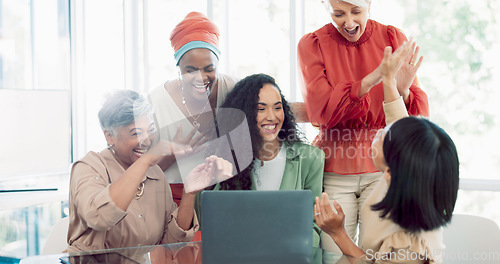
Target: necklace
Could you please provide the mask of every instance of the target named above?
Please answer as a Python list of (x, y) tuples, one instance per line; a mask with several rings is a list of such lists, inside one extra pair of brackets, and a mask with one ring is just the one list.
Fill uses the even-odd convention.
[(137, 200), (143, 195), (144, 191), (144, 186), (145, 186), (144, 182), (141, 182), (136, 193), (134, 198)]
[(183, 90), (184, 92), (184, 88), (182, 85), (182, 93), (181, 91), (182, 97), (182, 101), (181, 101), (190, 116), (193, 117), (194, 121), (192, 122), (193, 126), (197, 127), (199, 124), (197, 120), (199, 119), (201, 115), (204, 111), (209, 103), (209, 101), (207, 97), (207, 102), (203, 108), (197, 116), (195, 118), (194, 116), (189, 110), (189, 109), (186, 104), (186, 101), (184, 97)]

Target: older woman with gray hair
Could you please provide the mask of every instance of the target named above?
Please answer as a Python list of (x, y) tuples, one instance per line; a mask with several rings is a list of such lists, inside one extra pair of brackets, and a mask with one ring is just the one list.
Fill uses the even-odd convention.
[[(332, 22), (311, 33), (304, 35), (298, 45), (298, 59), (302, 80), (302, 90), (305, 104), (310, 122), (321, 130), (313, 143), (325, 152), (324, 190), (329, 195), (331, 205), (335, 199), (343, 208), (345, 215), (345, 226), (347, 234), (355, 241), (359, 221), (361, 230), (363, 220), (359, 214), (361, 206), (382, 174), (372, 162), (371, 143), (377, 131), (385, 126), (385, 118), (383, 108), (384, 95), (381, 80), (380, 66), (386, 46), (391, 46), (393, 51), (407, 41), (406, 36), (395, 27), (381, 24), (369, 18), (371, 0), (323, 0), (323, 4)], [(429, 115), (427, 95), (420, 89), (416, 77), (416, 70), (422, 61), (422, 57), (418, 58), (419, 48), (412, 42), (412, 52), (405, 57), (405, 63), (396, 75), (398, 93), (403, 98), (408, 115)], [(329, 250), (341, 252), (327, 233), (321, 236), (321, 247)]]
[[(145, 97), (133, 91), (121, 90), (112, 94), (105, 102), (98, 115), (108, 146), (109, 147), (99, 152), (90, 152), (83, 158), (73, 164), (70, 182), (69, 212), (70, 222), (68, 236), (68, 252), (81, 251), (183, 242), (192, 240), (199, 225), (194, 211), (195, 191), (187, 194), (185, 190), (179, 207), (173, 202), (171, 191), (162, 171), (157, 164), (166, 154), (189, 152), (190, 148), (163, 141), (154, 142), (155, 125), (151, 105)], [(232, 173), (232, 165), (225, 160), (212, 156), (206, 162), (195, 167), (190, 174), (192, 178), (225, 175)]]

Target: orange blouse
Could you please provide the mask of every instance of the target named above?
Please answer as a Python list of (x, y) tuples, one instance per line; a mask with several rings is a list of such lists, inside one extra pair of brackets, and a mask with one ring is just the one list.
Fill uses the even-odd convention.
[[(304, 35), (298, 45), (298, 59), (302, 80), (302, 91), (309, 119), (313, 125), (319, 127), (320, 131), (313, 144), (325, 152), (325, 171), (341, 174), (359, 174), (379, 171), (372, 162), (370, 148), (372, 140), (378, 129), (385, 127), (385, 118), (382, 106), (383, 98), (383, 87), (381, 82), (359, 99), (358, 95), (362, 79), (378, 67), (382, 60), (385, 46), (392, 46), (394, 51), (407, 39), (403, 33), (394, 27), (384, 25), (372, 20), (368, 20), (365, 31), (357, 42), (348, 42), (331, 23), (326, 25), (314, 32)], [(409, 115), (429, 115), (427, 95), (419, 87), (416, 77), (410, 88), (409, 103), (406, 105)]]

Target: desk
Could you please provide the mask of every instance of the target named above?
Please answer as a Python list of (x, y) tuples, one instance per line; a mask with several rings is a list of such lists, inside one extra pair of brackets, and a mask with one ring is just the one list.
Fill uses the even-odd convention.
[[(100, 250), (70, 254), (66, 253), (50, 255), (41, 255), (28, 257), (21, 260), (20, 264), (56, 264), (61, 263), (60, 257), (74, 256), (87, 259), (78, 263), (128, 263), (133, 264), (137, 263), (144, 264), (165, 264), (169, 263), (190, 264), (202, 264), (202, 249), (201, 242), (187, 242), (181, 243), (159, 245), (114, 249)], [(324, 251), (318, 248), (314, 248), (313, 253), (312, 264), (325, 264), (364, 263), (361, 260)]]

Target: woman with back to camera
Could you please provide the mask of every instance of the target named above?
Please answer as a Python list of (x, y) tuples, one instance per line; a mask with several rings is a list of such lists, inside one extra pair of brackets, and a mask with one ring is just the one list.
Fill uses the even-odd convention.
[[(246, 77), (237, 83), (233, 89), (227, 96), (225, 101), (217, 113), (217, 119), (234, 118), (233, 111), (224, 112), (228, 109), (237, 109), (242, 111), (247, 120), (253, 155), (251, 164), (232, 178), (216, 185), (215, 190), (311, 190), (314, 196), (321, 194), (324, 160), (324, 153), (317, 148), (303, 143), (288, 102), (286, 101), (273, 77), (265, 74), (255, 74)], [(320, 229), (314, 223), (313, 238), (313, 245), (318, 247)]]
[(392, 54), (392, 48), (387, 46), (380, 70), (383, 79), (384, 99), (383, 107), (388, 125), (377, 133), (372, 143), (373, 159), (374, 164), (383, 174), (361, 209), (365, 221), (363, 226), (360, 247), (356, 246), (347, 234), (343, 224), (345, 214), (338, 202), (333, 202), (337, 213), (332, 210), (326, 193), (316, 198), (315, 217), (317, 223), (336, 243), (344, 254), (374, 261), (396, 263), (441, 263), (444, 248), (442, 227), (450, 222), (457, 197), (459, 178), (459, 161), (454, 143), (444, 130), (425, 118), (408, 117), (404, 102), (397, 90), (396, 77), (399, 68), (406, 63), (404, 57), (412, 52), (411, 42), (401, 47)]
[[(70, 180), (68, 246), (68, 252), (140, 246), (191, 241), (199, 225), (194, 213), (194, 203), (197, 190), (189, 193), (184, 192), (179, 206), (173, 202), (171, 192), (163, 173), (157, 163), (167, 154), (172, 151), (177, 153), (190, 152), (192, 148), (164, 141), (155, 141), (154, 135), (155, 131), (151, 105), (145, 97), (133, 91), (121, 90), (112, 94), (105, 102), (99, 113), (99, 120), (109, 148), (96, 152), (91, 151), (83, 158), (73, 164)], [(232, 165), (224, 160), (213, 156), (191, 170), (190, 177), (195, 179), (228, 176), (232, 174)]]
[[(370, 157), (370, 144), (378, 129), (385, 127), (385, 119), (382, 107), (383, 93), (381, 81), (380, 66), (386, 46), (391, 46), (395, 50), (407, 39), (401, 31), (392, 26), (383, 25), (369, 18), (371, 0), (327, 0), (323, 1), (332, 22), (313, 32), (303, 36), (298, 45), (298, 59), (302, 80), (302, 91), (310, 122), (321, 130), (312, 144), (325, 151), (324, 189), (332, 200), (336, 200), (343, 206), (346, 217), (346, 230), (350, 237), (356, 241), (357, 223), (362, 228), (363, 220), (359, 212), (361, 206), (381, 175)], [(400, 70), (396, 74), (398, 92), (403, 98), (408, 114), (428, 116), (428, 104), (426, 94), (419, 88), (416, 78), (416, 65), (420, 65), (422, 58), (418, 59), (419, 48), (415, 45), (413, 53), (409, 54)], [(323, 248), (333, 251), (340, 252), (329, 236), (323, 233), (321, 243)]]
[[(170, 36), (171, 45), (175, 52), (174, 56), (179, 70), (179, 78), (165, 82), (160, 86), (152, 90), (148, 95), (153, 105), (155, 112), (155, 119), (160, 129), (160, 137), (165, 140), (177, 142), (183, 144), (190, 144), (194, 147), (198, 146), (204, 142), (203, 134), (212, 129), (214, 124), (213, 114), (223, 102), (226, 95), (234, 86), (236, 79), (230, 76), (218, 72), (220, 54), (219, 47), (219, 29), (212, 21), (202, 14), (197, 12), (191, 12), (175, 27)], [(159, 163), (171, 186), (175, 203), (179, 203), (182, 196), (183, 180), (188, 173), (191, 167), (205, 160), (201, 152), (196, 153), (190, 153), (188, 157), (169, 155)]]

